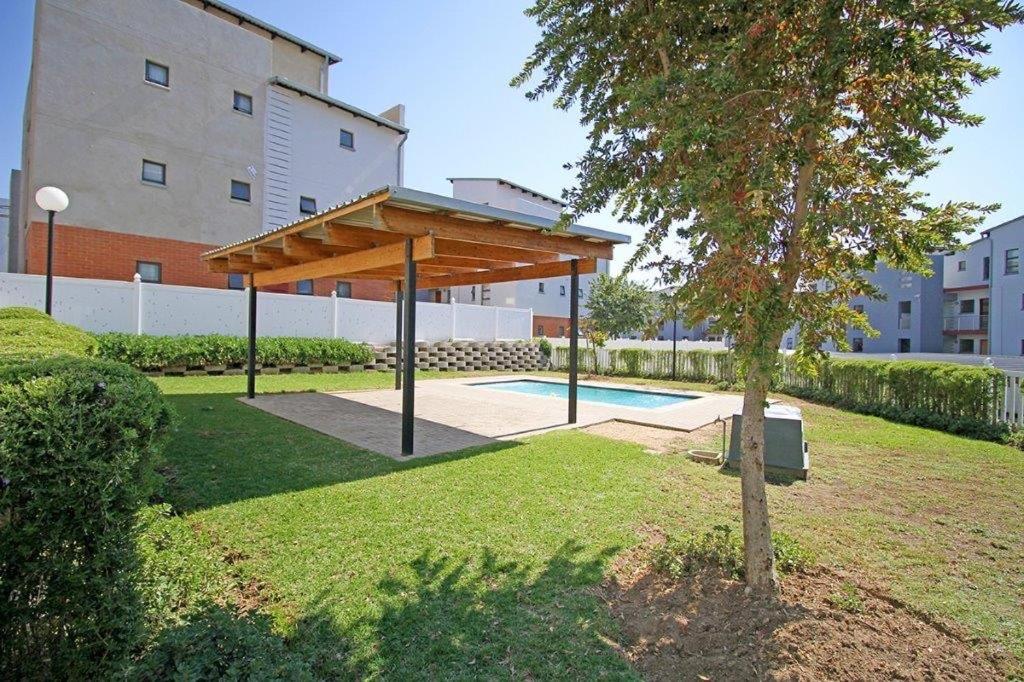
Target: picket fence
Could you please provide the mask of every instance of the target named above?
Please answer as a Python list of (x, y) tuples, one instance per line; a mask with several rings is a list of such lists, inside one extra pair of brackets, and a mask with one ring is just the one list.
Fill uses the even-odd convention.
[[(167, 336), (209, 334), (244, 336), (247, 332), (247, 293), (243, 291), (135, 282), (56, 277), (54, 281), (54, 318), (93, 332), (121, 332)], [(309, 296), (260, 292), (257, 311), (258, 333), (263, 336), (286, 336), (346, 339), (378, 345), (395, 342), (395, 303), (322, 296)], [(494, 341), (530, 339), (533, 327), (532, 310), (474, 305), (417, 302), (416, 336), (418, 341), (433, 342), (451, 340)], [(45, 277), (38, 275), (0, 273), (0, 307), (25, 306), (43, 309)]]

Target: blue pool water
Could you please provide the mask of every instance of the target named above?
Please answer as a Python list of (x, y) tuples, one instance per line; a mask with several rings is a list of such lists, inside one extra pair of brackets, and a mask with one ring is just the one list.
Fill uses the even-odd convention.
[[(578, 385), (578, 400), (599, 403), (646, 409), (663, 407), (678, 404), (694, 399), (695, 397), (655, 392)], [(531, 380), (514, 380), (500, 382), (478, 383), (472, 385), (493, 389), (540, 396), (568, 398), (568, 384)]]

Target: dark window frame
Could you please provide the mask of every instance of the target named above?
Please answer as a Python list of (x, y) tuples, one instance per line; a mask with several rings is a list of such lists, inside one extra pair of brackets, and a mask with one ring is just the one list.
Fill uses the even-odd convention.
[[(169, 89), (169, 66), (160, 63), (150, 59), (145, 59), (144, 77), (145, 81), (154, 85)], [(156, 67), (164, 70), (164, 81), (155, 80), (150, 77), (150, 66)]]
[[(153, 185), (162, 186), (167, 186), (167, 165), (163, 163), (144, 158), (143, 157), (142, 162), (141, 178), (142, 182)], [(150, 179), (146, 177), (146, 170), (147, 164), (158, 167), (160, 170), (161, 180), (156, 180)]]
[(560, 285), (560, 296), (564, 297), (565, 296), (567, 295), (567, 290), (566, 285)]
[[(233, 93), (233, 101), (232, 106), (233, 110), (245, 115), (252, 116), (253, 114), (253, 99), (252, 95), (236, 90)], [(243, 101), (248, 101), (248, 110), (239, 107), (239, 97), (243, 98)]]
[(1004, 251), (1004, 274), (1006, 275), (1019, 274), (1020, 268), (1019, 269), (1020, 249), (1018, 248), (1011, 248)]
[(863, 337), (853, 337), (851, 340), (851, 352), (863, 352), (863, 344), (864, 340)]
[[(315, 288), (313, 279), (304, 279), (302, 280), (297, 280), (295, 285), (296, 287), (296, 294), (310, 296), (314, 295)], [(306, 284), (309, 288), (308, 291), (301, 290)]]
[[(339, 145), (341, 148), (354, 151), (355, 150), (354, 141), (354, 132), (340, 127), (339, 132)], [(345, 136), (348, 135), (349, 144), (345, 144)]]
[[(162, 283), (162, 263), (154, 261), (149, 261), (137, 260), (136, 263), (135, 272), (140, 275), (141, 281), (147, 283)], [(143, 275), (141, 266), (155, 266), (157, 271), (157, 276), (156, 280), (147, 278)]]
[[(227, 280), (227, 288), (230, 290), (245, 290), (245, 276), (240, 273), (229, 273)], [(233, 278), (237, 278), (238, 284), (237, 286), (233, 286)]]
[(989, 256), (985, 256), (982, 263), (983, 269), (982, 277), (983, 281), (989, 281), (991, 274), (991, 259)]
[(546, 294), (545, 287), (545, 283), (543, 282), (538, 282), (538, 293), (541, 294)]
[[(315, 215), (317, 211), (316, 199), (314, 197), (304, 196), (300, 195), (299, 202), (299, 209), (300, 215)], [(303, 208), (303, 206), (306, 201), (312, 202), (312, 211)]]
[[(336, 281), (335, 288), (335, 293), (338, 298), (352, 298), (352, 283), (348, 281)], [(343, 295), (340, 290), (343, 286), (347, 287), (348, 293)]]
[[(231, 180), (230, 197), (233, 200), (251, 204), (251, 183), (239, 180), (233, 179)], [(245, 189), (245, 196), (236, 196), (236, 186), (240, 187)]]
[(966, 264), (967, 266), (966, 260), (959, 260), (957, 264), (957, 270), (960, 272), (965, 272), (967, 269)]
[(906, 337), (899, 337), (898, 340), (898, 347), (897, 352), (902, 353), (907, 353), (911, 352), (911, 339)]

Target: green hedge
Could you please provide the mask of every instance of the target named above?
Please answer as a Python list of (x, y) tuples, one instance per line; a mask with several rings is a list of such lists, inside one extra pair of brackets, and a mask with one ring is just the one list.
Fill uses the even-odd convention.
[[(792, 356), (782, 356), (782, 371), (773, 382), (773, 390), (863, 413), (880, 416), (893, 420), (986, 439), (999, 439), (1007, 432), (1007, 426), (1000, 422), (999, 412), (1003, 398), (1003, 373), (996, 369), (942, 362), (847, 360), (826, 360), (815, 377), (805, 377), (796, 372)], [(672, 350), (616, 349), (601, 352), (602, 361), (601, 372), (613, 375), (669, 379), (672, 375)], [(735, 384), (739, 379), (734, 353), (728, 351), (691, 350), (676, 352), (677, 379), (688, 381)], [(568, 347), (554, 348), (553, 367), (563, 370), (568, 366)], [(592, 350), (580, 348), (579, 359), (581, 371), (592, 372), (594, 355)]]
[[(100, 357), (125, 363), (142, 370), (155, 370), (177, 366), (196, 367), (206, 365), (243, 365), (247, 362), (248, 342), (246, 338), (220, 335), (180, 336), (157, 336), (107, 333), (98, 335)], [(292, 337), (257, 337), (256, 362), (270, 366), (288, 364), (304, 365), (315, 364), (335, 365), (342, 364), (356, 365), (373, 363), (374, 353), (369, 346), (340, 339), (299, 338)]]
[(95, 354), (97, 346), (95, 337), (73, 326), (57, 322), (44, 313), (31, 308), (15, 307), (0, 308), (0, 366), (10, 365), (33, 360), (64, 355), (87, 357)]
[(64, 357), (0, 368), (0, 612), (0, 667), (10, 679), (99, 679), (108, 677), (137, 642), (142, 610), (135, 590), (137, 514), (146, 498), (150, 459), (170, 424), (169, 410), (155, 385), (127, 366), (102, 360)]

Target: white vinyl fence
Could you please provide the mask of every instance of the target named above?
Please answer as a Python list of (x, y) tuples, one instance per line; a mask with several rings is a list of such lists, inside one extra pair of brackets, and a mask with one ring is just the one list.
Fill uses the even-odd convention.
[[(57, 277), (54, 281), (54, 318), (93, 332), (113, 331), (140, 334), (166, 335), (221, 334), (243, 336), (247, 333), (247, 292), (243, 291), (133, 282)], [(258, 296), (257, 322), (259, 335), (340, 338), (375, 344), (392, 343), (395, 335), (395, 303), (319, 296), (309, 296), (261, 292)], [(529, 339), (532, 335), (532, 310), (473, 305), (418, 302), (416, 306), (416, 336), (418, 341), (471, 340), (480, 341)], [(0, 272), (0, 307), (13, 306), (44, 307), (45, 276)]]

